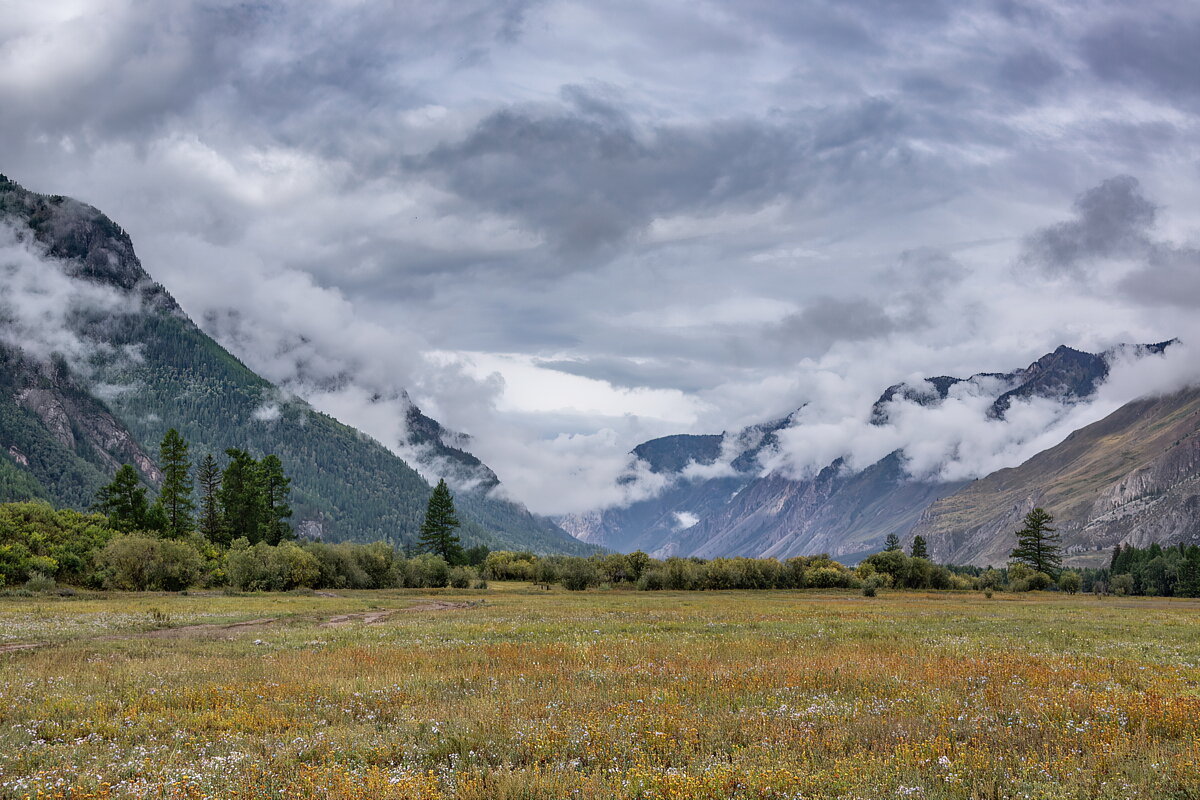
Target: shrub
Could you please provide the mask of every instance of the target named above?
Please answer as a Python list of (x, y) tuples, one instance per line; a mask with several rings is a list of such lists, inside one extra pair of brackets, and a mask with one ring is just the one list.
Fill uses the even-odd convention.
[(450, 587), (458, 589), (465, 589), (470, 587), (475, 575), (475, 571), (467, 567), (457, 566), (450, 570), (448, 580)]
[(986, 599), (991, 599), (993, 596), (993, 589), (990, 587), (983, 589), (983, 593)]
[(592, 562), (582, 558), (572, 558), (565, 563), (561, 573), (561, 580), (563, 587), (571, 591), (582, 591), (599, 583), (600, 574)]
[(204, 562), (200, 553), (186, 540), (163, 540), (142, 534), (117, 535), (96, 555), (93, 581), (107, 589), (134, 591), (152, 590), (181, 591), (197, 581), (204, 575)]
[(637, 586), (639, 590), (650, 591), (656, 591), (664, 589), (666, 583), (664, 574), (661, 569), (650, 569), (642, 573), (638, 581)]
[(1045, 572), (1034, 572), (1028, 580), (1030, 590), (1044, 590), (1055, 584), (1053, 578)]
[(56, 581), (52, 578), (40, 572), (33, 572), (25, 582), (24, 587), (27, 591), (37, 593), (46, 593), (54, 591), (57, 587)]
[(480, 590), (485, 590), (489, 587), (488, 580), (480, 579), (474, 582), (473, 588)]
[(877, 575), (871, 575), (863, 581), (862, 591), (863, 597), (875, 597), (883, 581), (881, 577)]
[(1080, 591), (1082, 583), (1080, 575), (1076, 572), (1072, 571), (1064, 571), (1059, 577), (1058, 584), (1060, 589), (1072, 595)]
[(446, 561), (439, 556), (426, 553), (405, 561), (403, 569), (404, 586), (408, 588), (440, 588), (448, 585), (450, 574), (450, 568)]
[(1132, 575), (1126, 573), (1113, 576), (1110, 581), (1110, 590), (1114, 595), (1121, 596), (1132, 595), (1134, 588), (1134, 581)]

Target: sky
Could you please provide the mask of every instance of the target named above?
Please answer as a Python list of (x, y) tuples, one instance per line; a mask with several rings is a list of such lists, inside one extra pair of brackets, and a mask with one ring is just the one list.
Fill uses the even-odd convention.
[[(1192, 335), (1200, 300), (1200, 6), (1189, 2), (768, 2), (475, 2), (200, 2), (196, 0), (0, 0), (0, 171), (34, 191), (70, 195), (97, 206), (129, 231), (144, 266), (203, 328), (264, 376), (403, 453), (405, 393), (432, 417), (473, 437), (473, 450), (498, 473), (511, 496), (544, 513), (567, 513), (628, 500), (618, 481), (634, 444), (663, 434), (731, 431), (805, 407), (810, 427), (789, 437), (783, 466), (801, 472), (848, 448), (868, 454), (897, 440), (860, 442), (871, 403), (887, 385), (923, 376), (1012, 370), (1063, 344), (1088, 350)], [(958, 431), (945, 447), (976, 441), (984, 451), (967, 472), (1008, 465), (1064, 432), (1037, 422), (1012, 446)], [(1169, 379), (1138, 380), (1130, 371), (1075, 425)], [(912, 417), (905, 442), (927, 439), (935, 423)], [(1185, 347), (1172, 361), (1176, 377), (1196, 362)]]

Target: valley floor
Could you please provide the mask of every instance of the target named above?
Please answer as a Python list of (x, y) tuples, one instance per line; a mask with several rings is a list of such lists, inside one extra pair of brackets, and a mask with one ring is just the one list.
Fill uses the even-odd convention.
[(556, 800), (566, 798), (1200, 798), (1200, 602), (1059, 596), (886, 593), (876, 598), (804, 592), (544, 592), (525, 584), (494, 584), (488, 591), (402, 591), (233, 596), (214, 594), (0, 598), (0, 798), (433, 798)]

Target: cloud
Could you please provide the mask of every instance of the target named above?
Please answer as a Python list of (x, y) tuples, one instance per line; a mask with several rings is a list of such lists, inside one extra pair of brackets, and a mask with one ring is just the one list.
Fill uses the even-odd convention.
[(1137, 179), (1125, 175), (1108, 179), (1080, 195), (1074, 203), (1075, 218), (1037, 231), (1025, 240), (1023, 260), (1040, 268), (1049, 276), (1080, 275), (1087, 271), (1093, 260), (1120, 257), (1134, 257), (1148, 250), (1148, 233), (1155, 221), (1157, 208), (1142, 195)]
[[(1200, 296), (1195, 266), (1197, 108), (1191, 47), (1200, 14), (1177, 3), (1144, 3), (1135, 14), (1103, 4), (992, 2), (730, 2), (586, 5), (556, 0), (406, 4), (383, 0), (308, 6), (193, 0), (162, 4), (104, 0), (14, 5), (0, 20), (0, 169), (33, 189), (86, 198), (129, 230), (144, 265), (200, 324), (258, 372), (399, 449), (407, 395), (446, 426), (473, 434), (473, 448), (531, 508), (556, 511), (626, 501), (627, 451), (642, 440), (667, 433), (732, 430), (809, 405), (815, 422), (831, 427), (869, 407), (884, 386), (916, 376), (1012, 368), (1064, 343), (1088, 349), (1188, 335)], [(933, 436), (933, 452), (957, 435)]]
[[(137, 360), (140, 355), (134, 350), (116, 348), (103, 340), (103, 322), (113, 315), (135, 313), (140, 307), (140, 297), (110, 287), (73, 277), (64, 263), (47, 255), (45, 248), (33, 240), (28, 229), (15, 227), (9, 219), (0, 219), (0, 341), (41, 362), (48, 363), (55, 358), (62, 358), (78, 373), (89, 375), (94, 357)], [(81, 331), (89, 326), (98, 333), (94, 338)]]
[(1132, 85), (1140, 89), (1153, 91), (1173, 100), (1193, 103), (1200, 99), (1200, 27), (1200, 19), (1182, 12), (1182, 7), (1176, 13), (1122, 16), (1096, 26), (1083, 37), (1081, 51), (1089, 67), (1103, 80)]

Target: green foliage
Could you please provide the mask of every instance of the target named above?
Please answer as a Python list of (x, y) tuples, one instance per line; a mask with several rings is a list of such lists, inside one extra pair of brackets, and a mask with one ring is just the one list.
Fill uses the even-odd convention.
[(188, 444), (174, 427), (165, 433), (160, 446), (159, 466), (163, 474), (157, 505), (164, 517), (164, 533), (173, 538), (181, 538), (193, 529), (192, 513), (196, 508), (192, 498), (193, 486)]
[(106, 544), (116, 533), (100, 514), (85, 514), (72, 510), (56, 510), (42, 501), (0, 504), (0, 581), (7, 585), (19, 585), (38, 572), (62, 582), (82, 583), (89, 573), (92, 554)]
[(200, 491), (200, 514), (198, 525), (200, 532), (211, 542), (228, 546), (230, 542), (227, 529), (224, 525), (220, 503), (221, 472), (213, 455), (208, 453), (198, 467), (196, 478)]
[(146, 494), (147, 490), (141, 483), (137, 472), (131, 465), (125, 464), (117, 470), (112, 481), (98, 490), (93, 508), (106, 515), (110, 526), (122, 532), (143, 531), (149, 529), (151, 522)]
[(1026, 565), (1036, 572), (1054, 576), (1061, 572), (1061, 556), (1060, 537), (1055, 528), (1050, 526), (1054, 518), (1043, 509), (1039, 507), (1030, 511), (1024, 518), (1024, 527), (1017, 532), (1017, 545), (1009, 556), (1017, 563)]
[(1059, 575), (1058, 584), (1060, 589), (1072, 595), (1078, 593), (1082, 585), (1081, 577), (1077, 572), (1071, 571), (1064, 571)]
[(186, 540), (173, 540), (137, 534), (115, 536), (97, 555), (94, 581), (104, 588), (131, 591), (155, 590), (168, 591), (180, 591), (198, 582), (204, 576), (204, 559), (194, 544)]
[(465, 566), (455, 566), (450, 571), (448, 581), (448, 585), (453, 588), (460, 589), (470, 588), (472, 584), (477, 578), (475, 571), (469, 567)]
[(1128, 545), (1115, 547), (1108, 569), (1086, 569), (1081, 572), (1081, 591), (1094, 591), (1107, 589), (1115, 594), (1133, 595), (1188, 597), (1200, 597), (1200, 546), (1184, 544), (1166, 547), (1153, 543), (1145, 548)]
[(928, 559), (928, 552), (926, 540), (922, 536), (918, 535), (912, 540), (910, 555), (914, 558)]
[(261, 484), (258, 462), (244, 449), (231, 448), (225, 451), (230, 461), (223, 472), (220, 493), (221, 509), (227, 535), (234, 540), (245, 539), (252, 545), (264, 540), (264, 524), (268, 517)]
[(571, 558), (561, 571), (561, 582), (564, 588), (573, 591), (582, 591), (599, 583), (600, 574), (593, 561), (580, 558)]
[(900, 541), (898, 536), (894, 532), (888, 534), (885, 541), (885, 551), (891, 552), (892, 551), (900, 551)]
[(408, 560), (402, 565), (403, 585), (407, 588), (440, 588), (448, 585), (450, 576), (450, 566), (444, 559), (435, 554), (425, 553)]
[(460, 539), (455, 532), (460, 523), (457, 517), (452, 496), (445, 480), (441, 479), (433, 490), (428, 501), (426, 514), (420, 530), (419, 544), (427, 552), (438, 555), (450, 564), (460, 564), (466, 562)]
[(29, 592), (45, 594), (54, 591), (57, 587), (57, 583), (54, 578), (39, 572), (33, 572), (26, 581), (23, 588)]
[(230, 585), (242, 591), (282, 591), (302, 587), (312, 588), (317, 585), (321, 574), (321, 563), (315, 555), (292, 542), (286, 542), (273, 546), (261, 541), (252, 546), (247, 539), (237, 539), (233, 544), (227, 557), (226, 570)]

